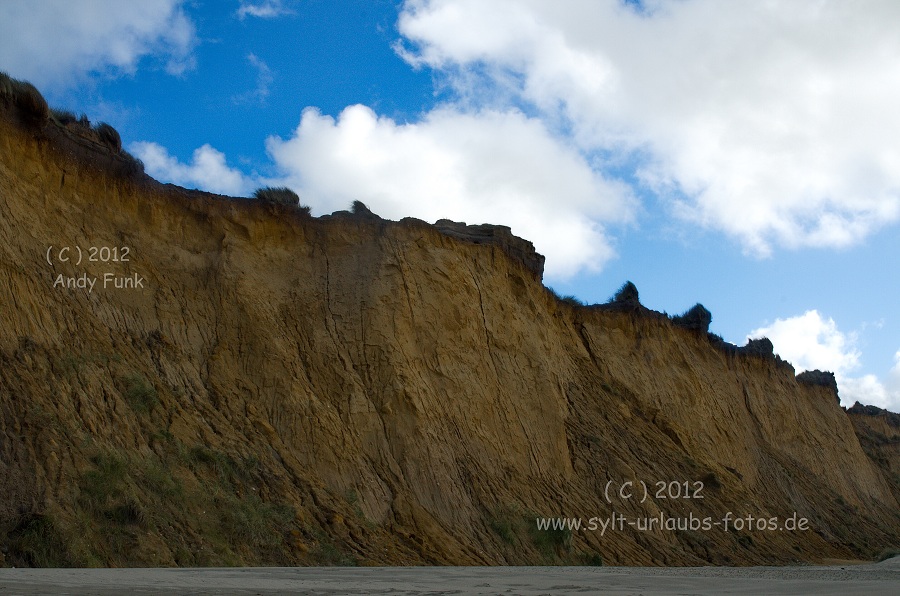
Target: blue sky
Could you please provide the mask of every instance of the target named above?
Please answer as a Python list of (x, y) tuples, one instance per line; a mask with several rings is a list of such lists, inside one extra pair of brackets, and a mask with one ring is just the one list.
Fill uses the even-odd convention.
[(157, 179), (242, 197), (264, 184), (291, 185), (316, 215), (342, 209), (358, 198), (383, 216), (508, 224), (547, 256), (547, 284), (589, 302), (605, 301), (626, 279), (635, 282), (646, 306), (676, 314), (701, 301), (713, 314), (712, 331), (741, 346), (749, 335), (769, 335), (780, 354), (800, 369), (821, 368), (836, 371), (844, 405), (857, 400), (900, 411), (900, 283), (894, 271), (900, 245), (900, 44), (893, 24), (900, 21), (900, 4), (886, 0), (857, 3), (724, 3), (712, 0), (581, 1), (495, 0), (274, 0), (117, 2), (17, 0), (0, 3), (0, 69), (35, 83), (53, 104), (114, 124), (128, 147)]

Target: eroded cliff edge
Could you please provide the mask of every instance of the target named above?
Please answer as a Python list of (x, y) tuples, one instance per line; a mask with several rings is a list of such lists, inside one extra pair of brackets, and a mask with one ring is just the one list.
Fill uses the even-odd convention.
[[(297, 564), (511, 564), (556, 562), (627, 564), (753, 564), (868, 557), (900, 540), (895, 482), (864, 453), (850, 420), (827, 388), (798, 383), (791, 369), (772, 359), (720, 350), (703, 335), (632, 311), (571, 308), (543, 288), (534, 260), (520, 258), (503, 242), (480, 242), (418, 221), (352, 217), (308, 218), (279, 207), (191, 192), (136, 176), (98, 148), (90, 159), (71, 153), (52, 123), (29, 123), (8, 110), (0, 120), (0, 534), (6, 564), (147, 565)], [(533, 516), (724, 518), (728, 512), (740, 517), (808, 517), (808, 531), (641, 530), (627, 525), (619, 530), (539, 533), (533, 530)], [(702, 499), (604, 499), (606, 487), (628, 481), (703, 482)], [(46, 262), (48, 247), (129, 247), (128, 263)], [(54, 288), (56, 279), (106, 275), (142, 281), (142, 288)]]

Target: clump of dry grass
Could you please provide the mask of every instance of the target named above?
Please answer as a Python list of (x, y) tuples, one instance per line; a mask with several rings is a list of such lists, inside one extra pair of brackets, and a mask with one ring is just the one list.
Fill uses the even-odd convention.
[(297, 206), (300, 200), (298, 193), (287, 187), (264, 187), (257, 189), (254, 193), (254, 198), (264, 202), (289, 206)]
[(94, 129), (94, 130), (102, 143), (108, 147), (115, 153), (120, 153), (122, 149), (122, 145), (121, 138), (117, 130), (110, 125), (104, 122), (99, 122)]
[(50, 118), (50, 108), (42, 94), (30, 83), (12, 78), (8, 74), (0, 72), (0, 98), (15, 105), (26, 118), (38, 122), (43, 122)]
[(302, 214), (308, 216), (311, 214), (311, 207), (300, 204), (300, 196), (294, 191), (287, 187), (263, 187), (256, 190), (253, 194), (254, 198), (266, 203), (286, 206), (295, 208)]

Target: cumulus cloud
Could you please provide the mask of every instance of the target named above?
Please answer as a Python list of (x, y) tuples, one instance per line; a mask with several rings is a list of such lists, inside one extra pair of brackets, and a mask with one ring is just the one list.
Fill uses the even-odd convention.
[(156, 178), (190, 188), (197, 188), (211, 192), (235, 196), (246, 196), (254, 186), (254, 182), (239, 171), (227, 165), (224, 154), (207, 144), (195, 150), (190, 164), (183, 164), (169, 154), (165, 148), (153, 142), (135, 142), (128, 149), (144, 162), (147, 173)]
[(759, 2), (725, 3), (715, 0), (645, 1), (639, 9), (618, 0), (544, 2), (539, 0), (407, 0), (400, 15), (398, 53), (413, 65), (433, 67), (463, 97), (509, 98), (537, 109), (548, 122), (558, 123), (583, 150), (632, 155), (639, 164), (636, 173), (642, 183), (668, 199), (674, 213), (686, 220), (720, 230), (739, 240), (748, 252), (766, 256), (777, 246), (847, 246), (900, 217), (900, 115), (894, 107), (900, 103), (900, 39), (896, 35), (900, 4), (889, 0), (872, 0), (860, 3)]
[(143, 0), (139, 2), (97, 2), (90, 0), (49, 0), (40, 2), (0, 2), (0, 63), (11, 75), (27, 79), (42, 88), (63, 87), (73, 84), (91, 72), (132, 73), (143, 56), (154, 55), (164, 59), (166, 70), (173, 74), (180, 74), (193, 66), (192, 50), (196, 42), (194, 26), (181, 8), (182, 0)]
[(391, 218), (414, 216), (431, 222), (444, 217), (471, 223), (502, 223), (511, 227), (514, 233), (533, 241), (538, 251), (547, 256), (547, 274), (551, 277), (567, 277), (581, 268), (597, 269), (614, 254), (600, 222), (627, 222), (633, 215), (633, 199), (626, 185), (608, 180), (590, 168), (579, 153), (551, 135), (541, 122), (516, 111), (465, 113), (447, 107), (434, 110), (417, 123), (401, 124), (377, 115), (364, 105), (347, 107), (336, 120), (313, 109), (307, 109), (291, 139), (269, 138), (267, 148), (287, 184), (301, 191), (303, 201), (324, 212), (345, 208), (359, 198), (379, 214)]
[(180, 162), (158, 144), (148, 142), (134, 143), (130, 149), (144, 161), (148, 173), (163, 180), (226, 194), (244, 194), (256, 184), (286, 185), (296, 189), (315, 212), (326, 213), (346, 208), (355, 200), (361, 200), (382, 216), (395, 219), (411, 216), (432, 222), (444, 218), (471, 223), (500, 223), (510, 226), (514, 233), (530, 240), (547, 259), (545, 272), (548, 278), (565, 279), (583, 269), (597, 270), (615, 254), (602, 224), (626, 224), (633, 219), (637, 201), (625, 184), (605, 178), (592, 169), (578, 152), (549, 133), (541, 122), (516, 111), (468, 113), (446, 107), (429, 112), (420, 122), (402, 124), (378, 115), (364, 105), (347, 107), (336, 119), (311, 108), (304, 111), (299, 125), (290, 138), (269, 137), (266, 146), (276, 173), (268, 179), (252, 179), (227, 166), (224, 155), (206, 144), (195, 151), (191, 165)]
[(816, 369), (834, 372), (837, 381), (842, 404), (849, 407), (856, 401), (900, 412), (900, 350), (895, 355), (895, 364), (883, 382), (875, 375), (852, 376), (861, 364), (861, 353), (857, 347), (858, 338), (855, 333), (841, 332), (832, 318), (825, 319), (814, 309), (799, 316), (777, 320), (770, 325), (752, 331), (746, 338), (768, 337), (772, 341), (776, 352), (794, 365), (797, 372)]
[(900, 412), (900, 351), (895, 356), (895, 365), (891, 370), (885, 382), (880, 381), (877, 376), (870, 374), (859, 377), (848, 377), (839, 381), (840, 393), (848, 393), (849, 399), (842, 398), (842, 404), (851, 405), (856, 401), (864, 404), (875, 405), (889, 410), (893, 412)]
[(282, 0), (269, 0), (254, 3), (246, 0), (242, 0), (240, 6), (236, 12), (236, 16), (243, 21), (247, 16), (261, 18), (274, 18), (292, 12), (284, 6)]

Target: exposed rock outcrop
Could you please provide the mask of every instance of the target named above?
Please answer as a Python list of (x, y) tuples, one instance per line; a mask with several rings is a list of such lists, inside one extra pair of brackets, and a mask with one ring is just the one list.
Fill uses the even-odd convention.
[(749, 339), (746, 345), (742, 349), (745, 354), (774, 359), (774, 346), (770, 339), (763, 337), (761, 338), (753, 339)]
[(673, 322), (677, 325), (693, 331), (705, 337), (709, 332), (709, 328), (712, 318), (711, 312), (701, 304), (697, 303), (682, 315), (673, 317)]

